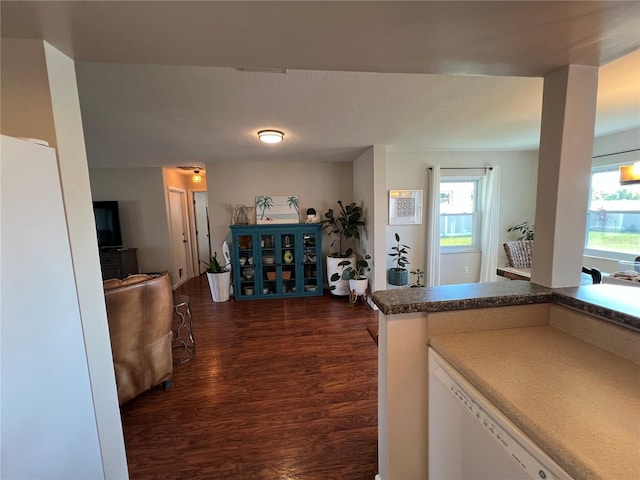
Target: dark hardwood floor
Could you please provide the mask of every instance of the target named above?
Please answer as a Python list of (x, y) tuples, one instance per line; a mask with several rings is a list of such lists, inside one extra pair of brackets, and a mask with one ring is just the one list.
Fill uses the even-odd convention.
[(377, 314), (361, 302), (350, 308), (347, 299), (326, 296), (296, 299), (214, 303), (210, 298), (205, 275), (191, 280), (178, 291), (191, 296), (197, 354), (192, 360), (174, 367), (174, 386), (168, 393), (157, 387), (122, 406), (122, 415), (130, 476), (134, 479), (185, 479), (372, 480), (377, 472), (377, 348), (366, 327), (377, 324)]

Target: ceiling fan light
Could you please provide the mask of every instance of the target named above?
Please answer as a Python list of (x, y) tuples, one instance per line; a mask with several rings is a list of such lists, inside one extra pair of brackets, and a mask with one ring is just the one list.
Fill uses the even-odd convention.
[(262, 130), (258, 132), (259, 139), (263, 142), (272, 144), (281, 142), (283, 140), (284, 134), (283, 132), (276, 130)]

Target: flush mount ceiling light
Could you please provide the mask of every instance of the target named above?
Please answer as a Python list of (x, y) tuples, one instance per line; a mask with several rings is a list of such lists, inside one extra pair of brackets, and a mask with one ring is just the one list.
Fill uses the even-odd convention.
[(258, 132), (259, 139), (263, 142), (272, 144), (281, 142), (283, 140), (284, 134), (283, 132), (276, 130), (262, 130)]
[(200, 170), (196, 169), (195, 168), (192, 178), (193, 183), (201, 183), (202, 181), (202, 177), (200, 174)]
[(620, 184), (625, 185), (640, 184), (640, 160), (632, 165), (624, 166), (619, 167), (620, 177)]

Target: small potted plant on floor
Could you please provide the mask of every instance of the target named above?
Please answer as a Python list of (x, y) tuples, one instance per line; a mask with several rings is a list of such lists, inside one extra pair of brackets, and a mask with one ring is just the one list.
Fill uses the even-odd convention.
[(365, 295), (368, 285), (368, 279), (365, 275), (367, 271), (370, 271), (370, 267), (368, 261), (372, 258), (368, 254), (356, 262), (354, 267), (349, 260), (342, 261), (337, 265), (343, 267), (342, 274), (336, 272), (332, 276), (331, 280), (335, 281), (341, 278), (343, 280), (348, 281), (350, 294), (350, 305), (354, 304), (356, 297)]
[[(342, 279), (341, 274), (347, 264), (354, 268), (356, 258), (351, 248), (342, 251), (343, 240), (353, 238), (360, 239), (360, 228), (365, 225), (361, 207), (354, 202), (345, 206), (339, 199), (338, 204), (340, 208), (336, 213), (333, 209), (329, 209), (324, 215), (324, 219), (320, 223), (324, 232), (331, 237), (335, 236), (330, 246), (331, 250), (337, 242), (339, 251), (330, 253), (327, 257), (327, 278), (329, 282), (330, 290), (334, 295), (348, 295), (350, 291), (349, 286), (347, 281)], [(339, 274), (335, 277), (335, 273)]]
[(230, 294), (230, 270), (226, 269), (225, 267), (221, 266), (217, 258), (217, 252), (214, 252), (214, 255), (210, 257), (209, 263), (202, 261), (201, 262), (207, 265), (207, 274), (211, 295), (214, 302), (224, 302), (229, 300)]
[(395, 238), (397, 245), (391, 248), (392, 253), (387, 254), (393, 258), (392, 265), (394, 262), (396, 266), (387, 270), (387, 282), (392, 285), (403, 286), (408, 284), (408, 271), (404, 267), (410, 263), (407, 257), (409, 246), (400, 243), (400, 238), (398, 233), (395, 233)]
[(413, 288), (424, 287), (425, 285), (421, 283), (421, 281), (425, 274), (425, 272), (418, 268), (415, 269), (417, 270), (413, 270), (409, 273), (416, 276), (417, 278), (416, 282), (411, 284), (410, 287)]

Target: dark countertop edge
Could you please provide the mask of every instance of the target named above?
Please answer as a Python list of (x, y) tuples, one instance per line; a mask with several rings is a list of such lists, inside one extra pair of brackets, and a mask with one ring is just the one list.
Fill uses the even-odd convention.
[(468, 309), (475, 309), (519, 305), (546, 303), (553, 303), (555, 298), (553, 292), (549, 291), (550, 292), (527, 295), (499, 295), (492, 297), (483, 297), (460, 299), (454, 299), (434, 300), (407, 304), (385, 305), (383, 309), (380, 304), (375, 302), (383, 313), (387, 315), (422, 312), (426, 313), (430, 313), (452, 311)]
[[(640, 332), (640, 317), (605, 306), (596, 303), (583, 300), (562, 292), (554, 291), (554, 303), (585, 313), (611, 323)], [(638, 288), (636, 287), (626, 287), (629, 288)]]
[[(629, 329), (640, 331), (640, 317), (605, 305), (579, 298), (579, 289), (574, 292), (565, 289), (553, 289), (533, 284), (528, 292), (525, 287), (520, 291), (499, 293), (499, 286), (508, 282), (496, 282), (496, 293), (488, 294), (481, 292), (487, 288), (478, 288), (479, 294), (464, 298), (447, 298), (444, 294), (442, 299), (434, 298), (424, 300), (418, 299), (419, 291), (409, 295), (405, 293), (396, 295), (412, 298), (394, 300), (386, 297), (393, 296), (393, 293), (380, 295), (381, 292), (374, 292), (372, 299), (384, 315), (391, 315), (413, 313), (429, 313), (519, 305), (546, 303), (554, 303), (583, 312)], [(427, 287), (433, 292), (440, 288), (449, 286)], [(475, 284), (465, 284), (466, 289)], [(398, 290), (382, 291), (383, 292), (398, 292)]]

